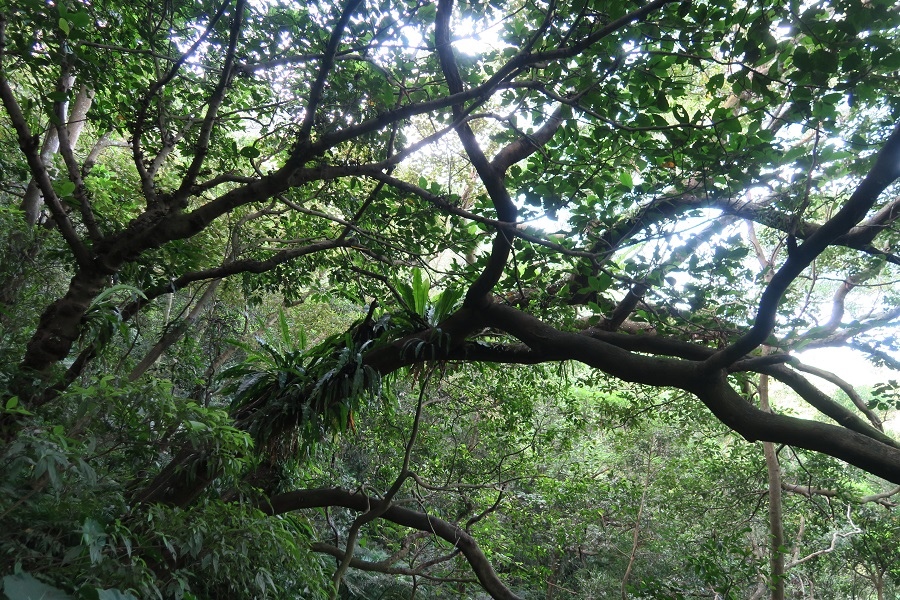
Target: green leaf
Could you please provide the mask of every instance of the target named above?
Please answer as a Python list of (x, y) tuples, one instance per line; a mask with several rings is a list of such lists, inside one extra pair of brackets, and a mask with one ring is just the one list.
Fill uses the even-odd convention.
[(412, 287), (414, 303), (412, 307), (416, 314), (423, 317), (426, 315), (426, 307), (428, 300), (430, 289), (430, 283), (428, 279), (423, 276), (422, 270), (415, 267), (412, 271)]
[(460, 287), (455, 288), (448, 288), (438, 295), (434, 302), (431, 322), (434, 326), (438, 324), (451, 314), (461, 296), (462, 297), (464, 290)]
[(28, 573), (21, 573), (13, 575), (8, 575), (3, 578), (3, 589), (4, 593), (9, 600), (71, 600), (72, 597), (61, 590), (41, 582), (37, 580)]
[(665, 111), (669, 109), (669, 102), (665, 91), (660, 91), (657, 95), (655, 105), (658, 109)]
[(76, 185), (70, 181), (65, 181), (57, 183), (53, 186), (58, 196), (61, 198), (67, 197), (72, 195), (76, 188)]
[(280, 341), (284, 344), (289, 344), (291, 340), (291, 333), (283, 306), (279, 310), (278, 318), (279, 330), (281, 337)]
[(58, 22), (59, 28), (67, 37), (70, 33), (70, 26), (68, 20), (63, 18), (59, 18)]
[(74, 13), (69, 13), (67, 16), (68, 20), (77, 28), (84, 29), (88, 28), (91, 24), (91, 19), (90, 15), (86, 12), (76, 12)]
[(436, 16), (437, 7), (436, 3), (430, 2), (420, 8), (417, 15), (427, 22), (433, 21)]
[(261, 151), (256, 148), (252, 146), (248, 146), (240, 149), (240, 155), (247, 158), (252, 159), (259, 157), (261, 155)]
[(738, 133), (742, 132), (742, 127), (739, 118), (729, 118), (719, 122), (722, 129), (729, 132)]

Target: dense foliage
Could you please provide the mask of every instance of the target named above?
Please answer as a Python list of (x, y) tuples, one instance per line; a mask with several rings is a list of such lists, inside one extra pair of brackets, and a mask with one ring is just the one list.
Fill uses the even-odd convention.
[[(516, 1), (421, 0), (122, 2), (21, 0), (0, 7), (0, 407), (0, 575), (8, 598), (406, 598), (419, 597), (568, 598), (888, 598), (900, 588), (900, 528), (893, 499), (900, 489), (900, 443), (894, 438), (900, 386), (886, 371), (898, 370), (900, 166), (900, 4), (893, 0)], [(854, 389), (847, 374), (804, 364), (797, 352), (830, 346), (852, 349), (882, 369), (867, 385)]]

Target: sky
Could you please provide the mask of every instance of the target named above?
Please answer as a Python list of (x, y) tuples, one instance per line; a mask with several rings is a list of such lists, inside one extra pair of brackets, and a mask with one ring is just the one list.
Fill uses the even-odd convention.
[[(796, 357), (805, 364), (827, 370), (837, 375), (855, 387), (868, 386), (897, 377), (897, 373), (883, 367), (877, 367), (866, 360), (863, 354), (848, 348), (821, 348), (795, 353)], [(838, 389), (834, 385), (811, 375), (805, 374), (815, 385), (824, 391), (832, 392)]]

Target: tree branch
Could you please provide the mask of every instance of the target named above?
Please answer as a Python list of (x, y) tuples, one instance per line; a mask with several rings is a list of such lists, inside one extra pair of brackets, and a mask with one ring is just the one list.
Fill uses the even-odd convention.
[[(58, 124), (56, 124), (57, 135), (59, 139), (59, 150), (66, 166), (70, 181), (76, 186), (72, 196), (78, 201), (83, 223), (92, 241), (97, 242), (101, 240), (103, 236), (97, 224), (90, 201), (89, 194), (84, 184), (82, 173), (83, 169), (76, 161), (73, 150), (78, 136), (74, 136), (70, 139), (69, 131), (72, 127), (72, 122), (66, 113), (64, 103), (56, 102)], [(93, 95), (82, 86), (75, 103), (72, 117), (76, 118), (75, 110), (84, 111), (79, 117), (84, 118), (84, 114), (87, 110), (85, 103), (89, 106)]]
[(189, 48), (174, 63), (166, 74), (152, 85), (139, 103), (132, 134), (132, 146), (134, 163), (141, 180), (142, 190), (148, 205), (153, 204), (157, 197), (153, 179), (153, 173), (149, 171), (144, 163), (144, 156), (142, 146), (142, 140), (144, 133), (144, 126), (152, 99), (160, 90), (172, 80), (181, 68), (213, 31), (216, 25), (225, 13), (230, 4), (230, 0), (226, 0), (210, 20), (205, 30)]
[(344, 556), (334, 574), (333, 579), (334, 588), (332, 594), (332, 600), (337, 600), (342, 580), (352, 561), (357, 538), (362, 527), (380, 517), (392, 506), (393, 499), (409, 476), (409, 465), (411, 457), (411, 453), (417, 439), (422, 411), (424, 397), (428, 382), (434, 371), (434, 366), (424, 378), (423, 377), (412, 428), (405, 450), (402, 466), (395, 481), (383, 497), (375, 501), (367, 511), (356, 518), (349, 529)]
[[(472, 583), (477, 584), (479, 580), (472, 578), (459, 578), (434, 576), (424, 571), (426, 567), (422, 565), (411, 568), (392, 566), (394, 561), (389, 559), (384, 561), (372, 562), (353, 557), (350, 562), (350, 568), (390, 575), (398, 575), (423, 578), (434, 582), (453, 583)], [(344, 551), (330, 544), (319, 542), (313, 542), (310, 547), (312, 551), (331, 555), (342, 562), (346, 556)], [(440, 562), (445, 562), (455, 555), (445, 555)], [(437, 564), (430, 560), (427, 567)]]
[(359, 242), (353, 238), (342, 238), (344, 239), (325, 240), (297, 248), (293, 248), (280, 251), (266, 259), (244, 259), (231, 261), (214, 268), (187, 273), (169, 282), (144, 290), (144, 298), (137, 300), (123, 308), (121, 312), (123, 320), (129, 318), (133, 315), (150, 301), (160, 296), (186, 287), (190, 284), (199, 281), (219, 279), (241, 273), (264, 273), (279, 265), (300, 257), (326, 250), (343, 247), (352, 247)]
[(194, 156), (183, 178), (180, 186), (173, 196), (173, 203), (177, 206), (186, 206), (188, 197), (191, 193), (209, 150), (209, 142), (215, 123), (218, 111), (224, 99), (226, 91), (232, 78), (236, 49), (242, 26), (244, 8), (247, 0), (237, 0), (232, 18), (229, 34), (229, 39), (219, 80), (213, 92), (208, 101), (208, 107), (201, 126), (197, 141), (194, 145)]
[[(512, 222), (517, 221), (517, 210), (503, 182), (504, 171), (498, 171), (494, 165), (488, 161), (468, 123), (462, 120), (456, 129), (459, 138), (471, 162), (479, 176), (494, 206), (499, 221)], [(500, 279), (512, 248), (512, 238), (500, 229), (495, 237), (487, 264), (482, 272), (469, 288), (464, 301), (465, 305), (473, 307), (482, 306), (490, 301), (490, 292)], [(463, 91), (463, 85), (454, 54), (450, 34), (450, 19), (452, 15), (453, 0), (439, 0), (435, 23), (435, 48), (451, 94), (457, 94)], [(463, 104), (452, 105), (453, 116), (457, 120), (461, 120), (464, 114)], [(509, 167), (501, 161), (497, 165)]]
[(900, 448), (900, 443), (867, 422), (853, 412), (834, 401), (805, 378), (798, 373), (788, 368), (784, 364), (758, 367), (757, 372), (768, 374), (787, 385), (793, 390), (806, 402), (844, 427), (895, 448)]
[[(380, 517), (397, 524), (432, 533), (459, 549), (468, 561), (481, 585), (495, 600), (520, 600), (518, 596), (503, 584), (473, 537), (459, 526), (426, 513), (394, 505), (388, 508)], [(274, 496), (265, 504), (259, 507), (265, 514), (278, 515), (295, 510), (333, 506), (339, 506), (358, 511), (366, 511), (374, 501), (365, 495), (336, 488), (320, 488), (318, 489), (300, 490)]]
[(846, 381), (831, 372), (804, 364), (795, 359), (791, 361), (791, 366), (798, 370), (806, 372), (819, 377), (834, 384), (844, 391), (853, 403), (867, 418), (872, 425), (880, 431), (884, 431), (882, 422), (876, 413), (869, 408), (856, 391), (854, 387)]
[(59, 230), (72, 252), (78, 264), (82, 266), (90, 265), (93, 255), (82, 242), (67, 215), (54, 189), (48, 172), (38, 150), (38, 139), (33, 136), (5, 75), (6, 38), (5, 33), (7, 22), (0, 13), (0, 98), (16, 132), (19, 146), (49, 208)]
[(499, 151), (491, 161), (491, 165), (496, 172), (505, 174), (509, 167), (526, 158), (548, 143), (559, 129), (563, 122), (562, 116), (564, 106), (560, 104), (554, 110), (542, 126), (530, 135), (523, 135)]
[[(318, 106), (321, 101), (327, 78), (335, 63), (335, 59), (343, 33), (353, 14), (363, 0), (348, 0), (337, 22), (333, 28), (321, 60), (318, 73), (310, 89), (304, 116), (297, 134), (297, 139), (301, 141), (298, 147), (303, 147), (304, 143), (308, 142), (315, 119)], [(296, 150), (291, 161), (297, 160), (300, 155)]]
[(845, 234), (858, 223), (881, 194), (900, 174), (900, 124), (897, 124), (877, 156), (873, 165), (844, 206), (790, 255), (785, 263), (774, 276), (762, 295), (754, 324), (748, 332), (733, 344), (707, 359), (706, 369), (713, 370), (725, 367), (763, 343), (774, 328), (777, 310), (784, 293), (797, 276), (826, 248), (840, 236)]
[(845, 532), (834, 532), (829, 547), (812, 553), (800, 559), (792, 561), (786, 565), (786, 569), (790, 569), (809, 561), (817, 557), (831, 552), (835, 550), (838, 538), (844, 538), (861, 533), (863, 531), (854, 524), (850, 518), (850, 505), (847, 508), (847, 516), (848, 520), (853, 527), (852, 530)]

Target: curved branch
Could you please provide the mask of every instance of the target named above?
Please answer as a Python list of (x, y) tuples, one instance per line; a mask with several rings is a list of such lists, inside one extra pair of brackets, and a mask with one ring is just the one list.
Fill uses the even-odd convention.
[[(794, 236), (799, 241), (806, 240), (820, 229), (820, 225), (801, 220), (792, 220), (791, 216), (784, 214), (768, 203), (764, 202), (744, 203), (726, 202), (724, 203), (715, 203), (716, 207), (729, 214), (743, 218)], [(900, 264), (900, 258), (896, 255), (872, 246), (870, 242), (849, 233), (837, 237), (832, 241), (832, 245), (841, 246), (863, 252), (870, 255), (880, 257), (891, 264)]]
[[(501, 161), (496, 165), (489, 162), (481, 148), (474, 133), (468, 123), (464, 121), (457, 126), (456, 131), (464, 149), (481, 180), (496, 210), (498, 221), (515, 222), (517, 218), (517, 210), (503, 182), (504, 171), (497, 170), (496, 166), (510, 166)], [(464, 301), (466, 305), (474, 307), (481, 306), (489, 301), (489, 295), (494, 286), (499, 282), (512, 249), (512, 239), (501, 229), (495, 237), (490, 255), (485, 268), (468, 290)], [(463, 85), (452, 47), (449, 24), (453, 6), (453, 0), (439, 0), (435, 23), (435, 48), (451, 94), (463, 92)], [(459, 121), (465, 114), (461, 103), (452, 106), (454, 118)]]
[(548, 143), (564, 122), (562, 118), (564, 105), (559, 104), (541, 127), (530, 135), (524, 135), (509, 144), (498, 152), (490, 162), (494, 170), (500, 173), (505, 173), (510, 166), (526, 158)]
[[(694, 194), (694, 189), (681, 194), (658, 196), (638, 209), (636, 213), (617, 222), (603, 231), (590, 246), (589, 251), (601, 257), (608, 257), (626, 240), (639, 231), (653, 224), (678, 216), (681, 212), (710, 204), (708, 199)], [(569, 287), (572, 291), (568, 302), (574, 305), (583, 304), (593, 299), (594, 293), (589, 291), (581, 293), (577, 291), (588, 287), (588, 274), (575, 274), (569, 280)]]
[[(884, 444), (900, 448), (900, 443), (864, 421), (851, 411), (834, 401), (801, 375), (782, 364), (772, 364), (777, 362), (794, 361), (792, 357), (782, 354), (772, 354), (765, 357), (756, 357), (734, 364), (742, 370), (764, 373), (787, 385), (806, 402), (844, 427), (873, 438)], [(715, 353), (713, 349), (678, 340), (651, 335), (630, 335), (605, 331), (595, 328), (582, 331), (583, 335), (607, 342), (625, 350), (636, 352), (677, 357), (693, 361), (704, 361)], [(538, 361), (537, 357), (527, 356), (533, 363)]]
[(58, 228), (80, 266), (84, 267), (89, 265), (92, 259), (91, 252), (82, 242), (53, 188), (51, 179), (40, 155), (37, 138), (33, 136), (4, 72), (6, 20), (0, 14), (0, 98), (9, 117), (17, 136), (18, 145), (25, 157), (32, 174), (42, 193)]
[(802, 558), (791, 561), (785, 568), (789, 569), (809, 561), (822, 555), (827, 554), (835, 550), (838, 538), (846, 538), (863, 532), (852, 520), (850, 516), (851, 507), (848, 504), (846, 513), (847, 519), (853, 529), (845, 532), (834, 532), (829, 547), (812, 553)]
[(393, 499), (409, 476), (409, 465), (412, 451), (417, 440), (421, 418), (423, 402), (427, 386), (434, 371), (433, 367), (422, 381), (412, 428), (405, 450), (403, 462), (399, 473), (394, 482), (382, 498), (375, 500), (368, 510), (354, 519), (348, 533), (345, 554), (333, 576), (334, 588), (332, 594), (332, 600), (337, 600), (342, 580), (347, 570), (351, 565), (359, 532), (363, 526), (382, 516), (393, 504)]
[[(831, 455), (886, 479), (900, 483), (900, 448), (896, 442), (852, 413), (827, 399), (821, 405), (838, 415), (845, 427), (763, 412), (749, 403), (730, 386), (725, 372), (710, 373), (701, 362), (657, 358), (632, 353), (604, 342), (577, 334), (559, 331), (535, 318), (510, 307), (493, 304), (479, 311), (485, 325), (500, 329), (518, 338), (547, 361), (577, 360), (623, 380), (655, 386), (671, 386), (693, 393), (727, 426), (750, 441), (762, 440), (797, 446)], [(790, 377), (779, 372), (784, 367), (768, 367), (759, 371), (768, 373), (778, 372), (779, 377)], [(810, 385), (801, 377), (794, 377), (795, 381)]]
[[(812, 496), (837, 497), (841, 494), (838, 490), (830, 489), (815, 488), (809, 485), (794, 484), (782, 482), (781, 487), (786, 491), (798, 494), (808, 498)], [(893, 508), (897, 506), (897, 503), (890, 501), (889, 498), (900, 493), (900, 486), (899, 486), (886, 491), (864, 496), (857, 498), (850, 498), (849, 502), (860, 504), (873, 503), (881, 505), (887, 508)]]
[(353, 238), (342, 238), (344, 239), (325, 240), (301, 247), (279, 251), (269, 258), (260, 260), (246, 259), (232, 261), (214, 268), (187, 273), (167, 283), (144, 290), (144, 298), (139, 299), (124, 307), (121, 312), (123, 319), (128, 319), (144, 306), (152, 300), (160, 296), (183, 288), (192, 283), (199, 281), (219, 279), (241, 273), (263, 273), (270, 270), (279, 265), (300, 257), (326, 250), (343, 247), (351, 247), (359, 243)]
[(762, 295), (754, 324), (748, 332), (733, 344), (708, 359), (706, 366), (709, 370), (719, 369), (727, 366), (764, 342), (774, 328), (777, 310), (783, 296), (787, 289), (794, 280), (814, 259), (840, 236), (845, 234), (860, 221), (884, 190), (900, 176), (900, 123), (894, 129), (877, 156), (874, 164), (851, 196), (838, 213), (824, 224), (789, 256), (786, 262), (775, 274)]
[[(513, 592), (500, 580), (489, 561), (472, 536), (458, 525), (425, 513), (398, 506), (390, 506), (380, 517), (403, 526), (433, 533), (460, 550), (469, 563), (482, 587), (496, 600), (519, 600), (519, 596)], [(290, 492), (274, 496), (265, 504), (259, 507), (265, 514), (278, 515), (295, 510), (333, 506), (339, 506), (353, 510), (367, 511), (374, 501), (366, 495), (337, 488), (320, 488)]]
[(900, 448), (900, 443), (870, 424), (848, 409), (833, 400), (804, 377), (784, 365), (772, 365), (757, 368), (755, 371), (769, 375), (787, 385), (805, 401), (812, 406), (844, 427), (895, 448)]
[(880, 209), (870, 218), (848, 232), (844, 237), (855, 243), (868, 245), (872, 243), (877, 235), (886, 229), (900, 217), (900, 196), (898, 196)]
[[(348, 565), (354, 569), (391, 575), (398, 575), (418, 577), (437, 582), (452, 583), (478, 583), (478, 579), (468, 578), (451, 578), (434, 576), (425, 572), (422, 565), (413, 568), (403, 567), (396, 567), (387, 561), (372, 562), (353, 557)], [(321, 542), (313, 542), (310, 547), (312, 551), (330, 555), (339, 560), (344, 560), (346, 555), (343, 551), (333, 545)], [(446, 555), (440, 563), (452, 559), (453, 555)], [(428, 566), (437, 564), (430, 560)]]
[[(81, 86), (73, 110), (72, 119), (67, 119), (64, 103), (56, 103), (58, 123), (56, 129), (59, 142), (59, 151), (67, 168), (70, 181), (76, 186), (72, 196), (78, 201), (83, 223), (92, 241), (97, 242), (101, 240), (103, 236), (96, 221), (90, 201), (90, 197), (83, 180), (83, 169), (78, 165), (73, 151), (84, 122), (78, 124), (77, 134), (69, 135), (75, 124), (73, 119), (80, 118), (83, 122), (84, 116), (93, 99), (93, 92), (89, 91), (85, 86)], [(80, 115), (75, 114), (75, 111), (81, 111)]]
[(899, 486), (887, 491), (865, 496), (859, 500), (860, 503), (864, 503), (873, 502), (880, 503), (890, 497), (896, 495), (900, 492), (900, 486)]
[[(313, 126), (317, 110), (322, 98), (327, 78), (335, 63), (335, 58), (344, 31), (352, 15), (362, 2), (362, 0), (349, 0), (343, 9), (340, 16), (331, 33), (325, 51), (322, 56), (319, 71), (310, 89), (309, 96), (304, 116), (297, 135), (298, 140), (304, 141), (308, 140)], [(298, 157), (299, 153), (295, 153), (294, 158)]]
[(753, 406), (729, 386), (724, 374), (717, 377), (708, 377), (704, 382), (702, 378), (691, 391), (726, 425), (749, 441), (769, 441), (805, 448), (833, 456), (878, 476), (896, 483), (900, 481), (900, 449), (875, 438), (834, 425), (763, 412)]
[(190, 194), (209, 151), (209, 142), (215, 122), (218, 111), (225, 97), (225, 92), (232, 78), (237, 44), (240, 34), (246, 0), (237, 0), (235, 7), (229, 34), (229, 39), (219, 80), (208, 102), (208, 107), (202, 123), (197, 141), (194, 145), (194, 156), (182, 180), (180, 187), (175, 193), (173, 198), (175, 205), (187, 205), (187, 199)]
[(791, 364), (795, 369), (806, 372), (826, 380), (837, 386), (846, 393), (856, 407), (866, 416), (872, 425), (880, 431), (884, 431), (882, 422), (876, 413), (869, 408), (859, 395), (851, 384), (831, 372), (804, 364), (794, 359)]

